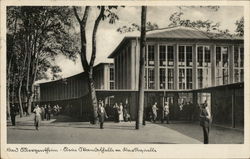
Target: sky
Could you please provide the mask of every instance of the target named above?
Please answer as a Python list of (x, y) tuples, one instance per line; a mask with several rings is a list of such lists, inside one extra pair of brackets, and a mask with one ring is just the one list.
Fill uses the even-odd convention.
[[(98, 29), (97, 36), (97, 53), (95, 63), (95, 65), (101, 62), (113, 62), (113, 60), (107, 58), (125, 36), (139, 36), (139, 32), (127, 33), (122, 34), (116, 31), (118, 28), (126, 25), (130, 25), (133, 23), (140, 24), (140, 19), (141, 7), (134, 6), (136, 7), (131, 7), (119, 8), (116, 12), (120, 19), (114, 23), (116, 24), (110, 24), (106, 21), (102, 21)], [(227, 29), (234, 34), (235, 28), (236, 30), (235, 22), (241, 18), (244, 14), (243, 7), (227, 6), (220, 6), (220, 8), (216, 11), (206, 8), (194, 7), (196, 8), (190, 8), (182, 7), (181, 11), (184, 12), (183, 19), (198, 20), (209, 20), (215, 23), (220, 22), (220, 29)], [(158, 24), (159, 28), (163, 28), (167, 27), (170, 22), (169, 18), (172, 13), (180, 11), (180, 8), (176, 6), (150, 6), (147, 10), (147, 21)], [(60, 75), (64, 78), (83, 72), (79, 55), (75, 62), (65, 58), (65, 57), (61, 55), (56, 58), (55, 64), (61, 67), (62, 71)], [(88, 20), (87, 29), (87, 43), (87, 54), (90, 59), (91, 47), (91, 37), (94, 21), (98, 14), (96, 7), (92, 7), (90, 12), (90, 16)], [(77, 33), (79, 32), (79, 26), (76, 22), (74, 31)], [(47, 80), (40, 80), (39, 82), (44, 82)]]

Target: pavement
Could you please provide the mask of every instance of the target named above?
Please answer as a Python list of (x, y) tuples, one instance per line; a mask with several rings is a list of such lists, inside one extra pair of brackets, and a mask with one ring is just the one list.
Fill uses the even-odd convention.
[[(135, 122), (123, 122), (119, 123), (109, 122), (104, 122), (104, 129), (100, 129), (98, 123), (97, 125), (93, 125), (88, 122), (79, 122), (76, 120), (66, 116), (54, 116), (50, 121), (42, 121), (39, 131), (35, 130), (33, 120), (34, 116), (24, 117), (26, 119), (17, 119), (16, 126), (11, 126), (10, 121), (7, 122), (7, 143), (16, 144), (202, 144), (203, 137), (202, 130), (197, 123), (183, 123), (179, 122), (168, 124), (164, 124), (147, 122), (146, 126), (142, 126), (139, 130), (135, 130)], [(243, 132), (224, 129), (223, 130), (216, 128), (217, 129), (212, 128), (210, 135), (211, 141), (214, 143), (242, 143), (244, 137)]]

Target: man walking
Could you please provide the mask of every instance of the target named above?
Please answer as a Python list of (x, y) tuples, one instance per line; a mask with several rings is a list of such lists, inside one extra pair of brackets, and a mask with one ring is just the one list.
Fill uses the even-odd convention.
[(166, 118), (167, 124), (169, 124), (169, 103), (166, 101), (163, 107), (163, 123)]
[(204, 144), (208, 144), (209, 142), (209, 135), (210, 125), (211, 117), (210, 112), (207, 106), (207, 100), (205, 100), (204, 104), (201, 105), (200, 120), (200, 124), (203, 130), (204, 142)]
[(105, 110), (104, 105), (103, 103), (99, 101), (98, 114), (100, 125), (100, 129), (104, 129), (103, 128), (105, 117), (108, 118), (108, 117)]
[(10, 110), (11, 121), (13, 126), (15, 126), (16, 121), (15, 119), (16, 117), (16, 112), (17, 114), (16, 109), (14, 105), (15, 104), (12, 104)]

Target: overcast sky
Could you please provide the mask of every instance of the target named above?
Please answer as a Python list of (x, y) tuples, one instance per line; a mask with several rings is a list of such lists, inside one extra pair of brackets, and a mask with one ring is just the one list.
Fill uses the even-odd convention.
[[(95, 64), (102, 62), (113, 62), (113, 60), (107, 58), (110, 53), (114, 50), (119, 43), (120, 43), (124, 36), (133, 35), (139, 35), (138, 32), (123, 34), (117, 32), (117, 28), (125, 25), (129, 25), (133, 23), (140, 24), (140, 17), (141, 7), (126, 7), (116, 10), (119, 17), (119, 21), (114, 24), (108, 24), (108, 22), (101, 22), (97, 35), (97, 54)], [(236, 27), (235, 22), (243, 16), (243, 7), (235, 7), (227, 6), (223, 7), (221, 6), (218, 11), (214, 11), (210, 9), (204, 8), (182, 8), (182, 12), (184, 13), (183, 18), (193, 20), (210, 20), (216, 23), (217, 21), (221, 24), (220, 29), (227, 29), (233, 33)], [(175, 12), (181, 10), (177, 7), (154, 7), (150, 6), (152, 7), (148, 7), (147, 14), (147, 20), (158, 24), (159, 28), (167, 27), (170, 22), (169, 19), (170, 15)], [(61, 56), (56, 59), (55, 63), (61, 67), (62, 71), (61, 75), (63, 78), (77, 74), (83, 71), (79, 57), (75, 63)], [(89, 40), (88, 47), (91, 47), (91, 29), (93, 25), (93, 22), (96, 17), (98, 13), (94, 6), (90, 13), (89, 22), (87, 28), (88, 29), (87, 38)], [(76, 32), (79, 32), (79, 26), (80, 25), (76, 24)], [(88, 55), (90, 55), (91, 49), (88, 49)], [(43, 82), (43, 80), (39, 82)]]

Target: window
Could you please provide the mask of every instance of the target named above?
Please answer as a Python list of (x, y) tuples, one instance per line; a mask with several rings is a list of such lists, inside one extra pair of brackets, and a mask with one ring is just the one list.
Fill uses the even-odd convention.
[(160, 89), (165, 89), (166, 73), (166, 69), (164, 68), (160, 68)]
[(236, 45), (234, 48), (234, 67), (239, 67), (239, 49)]
[(240, 50), (240, 67), (244, 67), (244, 48), (241, 47)]
[(174, 89), (174, 69), (168, 69), (168, 77), (167, 75), (168, 83), (168, 89)]
[(167, 56), (168, 66), (174, 66), (174, 50), (173, 46), (169, 46), (166, 48), (168, 48), (167, 52)]
[(179, 69), (179, 89), (185, 89), (185, 69)]
[(186, 46), (186, 66), (192, 66), (193, 65), (192, 60), (192, 46)]
[(244, 69), (240, 69), (240, 82), (243, 82), (244, 80)]
[(154, 62), (155, 58), (155, 54), (154, 45), (148, 45), (148, 66), (154, 66), (155, 64), (155, 60)]
[(205, 46), (205, 63), (210, 63), (211, 62), (211, 58), (210, 47), (209, 46)]
[(222, 75), (223, 80), (223, 84), (228, 84), (228, 69), (223, 69), (223, 77)]
[(222, 85), (222, 72), (220, 68), (216, 68), (216, 85)]
[(187, 76), (187, 81), (186, 79), (187, 83), (187, 89), (192, 89), (192, 69), (187, 69), (186, 72), (187, 70), (186, 74), (187, 72), (186, 78)]
[(179, 46), (179, 55), (178, 53), (179, 57), (178, 55), (179, 66), (184, 66), (184, 62), (185, 60), (184, 55), (185, 57), (184, 52), (185, 54), (185, 50), (184, 46)]
[(198, 66), (203, 66), (203, 48), (204, 47), (200, 46), (198, 48), (198, 61), (197, 62)]
[(159, 56), (160, 62), (160, 66), (166, 66), (166, 46), (162, 45), (159, 47), (160, 54), (159, 52), (159, 54), (160, 58)]
[(223, 67), (228, 67), (228, 48), (226, 47), (222, 47), (222, 48), (221, 52), (222, 50), (222, 54), (223, 62), (222, 60), (223, 63)]
[(110, 68), (110, 81), (114, 81), (114, 68)]
[(220, 66), (221, 64), (221, 47), (216, 47), (216, 66)]
[(110, 88), (111, 90), (114, 89), (114, 82), (110, 82)]
[(239, 78), (240, 74), (239, 76), (239, 70), (238, 69), (234, 69), (234, 82), (239, 82)]
[(148, 81), (149, 79), (148, 84), (148, 89), (154, 89), (155, 88), (155, 84), (154, 77), (155, 79), (154, 72), (155, 74), (154, 68), (148, 68)]
[(198, 77), (198, 88), (203, 88), (203, 69), (198, 69), (198, 73), (197, 71), (198, 75), (197, 74)]

